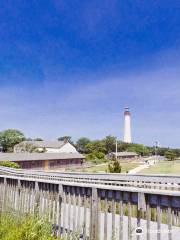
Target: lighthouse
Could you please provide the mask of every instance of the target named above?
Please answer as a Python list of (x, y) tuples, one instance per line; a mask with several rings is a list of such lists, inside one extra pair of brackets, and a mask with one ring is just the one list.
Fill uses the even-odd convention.
[(133, 142), (131, 140), (131, 116), (129, 108), (125, 108), (124, 115), (124, 142), (129, 143)]

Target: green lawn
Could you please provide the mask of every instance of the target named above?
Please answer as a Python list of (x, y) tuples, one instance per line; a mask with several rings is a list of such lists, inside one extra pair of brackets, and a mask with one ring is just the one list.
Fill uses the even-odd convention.
[[(100, 164), (85, 168), (77, 169), (74, 171), (87, 172), (107, 172), (108, 170), (108, 163), (102, 163), (104, 164)], [(130, 163), (125, 162), (121, 162), (122, 170), (122, 172), (125, 172), (137, 167), (138, 165), (139, 167), (139, 163), (134, 163), (128, 162)]]
[(141, 172), (139, 173), (148, 174), (180, 174), (180, 162), (174, 162), (174, 163), (170, 161), (165, 161), (158, 163), (156, 165), (149, 167), (151, 168), (145, 169)]

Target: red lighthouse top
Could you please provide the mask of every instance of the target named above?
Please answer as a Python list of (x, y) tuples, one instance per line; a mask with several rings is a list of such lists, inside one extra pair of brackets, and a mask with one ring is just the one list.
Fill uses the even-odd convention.
[(130, 115), (130, 111), (128, 107), (126, 107), (124, 113), (124, 115)]

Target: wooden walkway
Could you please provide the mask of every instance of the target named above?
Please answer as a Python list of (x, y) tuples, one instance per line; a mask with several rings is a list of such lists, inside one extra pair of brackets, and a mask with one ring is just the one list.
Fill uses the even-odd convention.
[[(162, 240), (176, 240), (175, 236), (179, 236), (180, 232), (180, 177), (176, 176), (151, 175), (147, 176), (126, 175), (116, 174), (72, 174), (68, 173), (62, 174), (33, 171), (14, 170), (6, 168), (0, 168), (0, 208), (2, 212), (7, 210), (16, 211), (22, 214), (28, 213), (37, 214), (42, 217), (46, 216), (53, 225), (54, 234), (65, 236), (70, 236), (78, 235), (78, 239), (103, 240), (117, 239), (122, 240), (155, 240), (153, 239)], [(138, 236), (136, 228), (142, 228), (143, 233)]]

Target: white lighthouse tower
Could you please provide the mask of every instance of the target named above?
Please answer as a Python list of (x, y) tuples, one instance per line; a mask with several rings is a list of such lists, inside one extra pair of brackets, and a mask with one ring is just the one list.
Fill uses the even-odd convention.
[(131, 140), (131, 116), (129, 108), (125, 108), (124, 115), (124, 142), (129, 143), (133, 142)]

